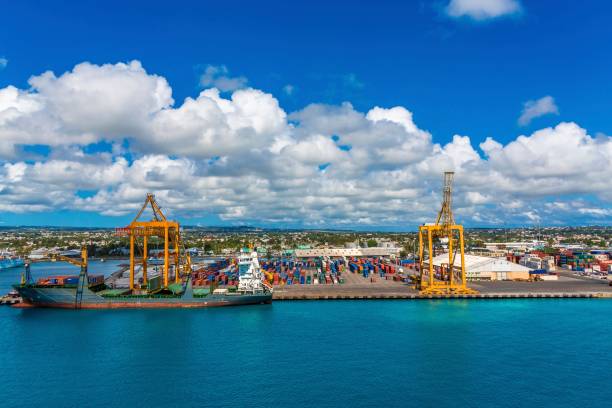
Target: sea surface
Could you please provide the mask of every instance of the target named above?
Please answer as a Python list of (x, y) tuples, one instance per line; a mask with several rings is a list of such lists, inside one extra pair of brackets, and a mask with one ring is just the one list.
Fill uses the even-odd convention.
[[(612, 300), (568, 299), (508, 300), (332, 301), (276, 302), (270, 305), (194, 310), (57, 310), (0, 308), (0, 406), (9, 407), (336, 407), (543, 407), (612, 406)], [(19, 277), (19, 270), (0, 271), (0, 292), (6, 292)], [(33, 274), (65, 273), (65, 264), (35, 264)], [(89, 268), (95, 272), (111, 273), (119, 262), (93, 263)]]

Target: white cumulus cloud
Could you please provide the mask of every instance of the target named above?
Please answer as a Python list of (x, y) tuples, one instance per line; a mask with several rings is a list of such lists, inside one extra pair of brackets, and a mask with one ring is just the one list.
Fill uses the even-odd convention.
[(289, 96), (290, 96), (294, 93), (295, 89), (296, 88), (292, 85), (290, 84), (286, 84), (282, 89), (285, 94)]
[(212, 87), (219, 89), (222, 92), (230, 92), (245, 87), (248, 81), (246, 77), (241, 76), (235, 77), (230, 77), (228, 68), (224, 65), (217, 66), (213, 65), (207, 65), (203, 73), (200, 78), (200, 85), (205, 88)]
[(451, 0), (445, 10), (448, 16), (456, 18), (467, 17), (476, 20), (486, 20), (519, 13), (523, 10), (521, 4), (518, 0)]
[[(609, 182), (612, 177), (612, 137), (604, 135), (592, 136), (576, 123), (566, 122), (503, 142), (490, 138), (479, 144), (479, 152), (468, 135), (454, 135), (450, 143), (436, 143), (430, 132), (420, 127), (411, 110), (404, 106), (375, 107), (361, 112), (347, 102), (337, 105), (311, 104), (296, 112), (285, 112), (274, 95), (257, 89), (243, 87), (225, 95), (217, 88), (209, 88), (176, 104), (166, 78), (147, 72), (138, 61), (98, 65), (83, 63), (60, 75), (49, 72), (31, 77), (29, 90), (10, 86), (0, 89), (0, 212), (11, 213), (66, 209), (98, 212), (111, 216), (131, 213), (137, 210), (146, 192), (154, 192), (172, 216), (188, 223), (190, 218), (213, 214), (230, 223), (326, 226), (385, 225), (399, 227), (432, 221), (439, 207), (442, 171), (456, 171), (455, 205), (458, 221), (480, 225), (513, 222), (563, 223), (569, 216), (601, 223), (606, 220), (612, 199)], [(24, 148), (42, 144), (49, 150), (33, 159), (21, 155)], [(92, 193), (83, 198), (80, 190)]]
[(534, 119), (545, 115), (552, 114), (558, 115), (559, 111), (557, 106), (553, 97), (549, 96), (545, 96), (541, 98), (536, 100), (530, 100), (524, 103), (523, 109), (520, 116), (518, 120), (519, 125), (524, 126), (528, 125)]

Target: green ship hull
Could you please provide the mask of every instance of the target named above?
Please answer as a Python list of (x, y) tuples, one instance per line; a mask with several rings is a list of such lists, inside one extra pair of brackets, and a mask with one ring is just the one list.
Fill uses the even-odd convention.
[(105, 291), (95, 292), (85, 286), (79, 294), (78, 285), (61, 287), (55, 286), (28, 285), (28, 284), (14, 286), (23, 300), (17, 307), (37, 307), (83, 309), (108, 309), (131, 308), (195, 308), (263, 304), (272, 303), (272, 292), (250, 293), (242, 293), (232, 292), (221, 294), (210, 294), (202, 295), (194, 294), (190, 278), (182, 294), (176, 295), (157, 295), (151, 294), (133, 295), (129, 294), (105, 295)]

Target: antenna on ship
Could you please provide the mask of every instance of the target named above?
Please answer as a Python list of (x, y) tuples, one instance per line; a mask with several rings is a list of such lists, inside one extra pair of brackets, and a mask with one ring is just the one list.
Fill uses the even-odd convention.
[(30, 262), (29, 260), (25, 263), (24, 268), (24, 274), (22, 274), (21, 283), (21, 285), (24, 285), (32, 283), (32, 278), (31, 273)]

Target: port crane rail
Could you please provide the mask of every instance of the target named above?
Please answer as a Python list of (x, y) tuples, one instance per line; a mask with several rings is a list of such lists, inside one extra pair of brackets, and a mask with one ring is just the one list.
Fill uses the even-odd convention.
[[(434, 224), (419, 226), (419, 267), (420, 277), (418, 285), (421, 295), (477, 294), (478, 292), (468, 287), (466, 283), (464, 248), (464, 231), (462, 225), (455, 224), (452, 208), (452, 184), (455, 172), (444, 172), (443, 202)], [(442, 263), (438, 269), (434, 265), (435, 250), (434, 240), (442, 242), (447, 239), (449, 263)], [(425, 243), (427, 243), (428, 265), (424, 263)], [(456, 266), (455, 260), (458, 249), (460, 253), (460, 264)]]

